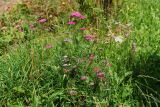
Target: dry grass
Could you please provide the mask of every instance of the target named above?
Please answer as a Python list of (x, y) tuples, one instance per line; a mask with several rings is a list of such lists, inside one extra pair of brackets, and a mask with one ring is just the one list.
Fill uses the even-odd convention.
[(4, 13), (3, 12), (11, 10), (14, 5), (22, 1), (20, 0), (10, 0), (8, 1), (0, 0), (0, 13)]

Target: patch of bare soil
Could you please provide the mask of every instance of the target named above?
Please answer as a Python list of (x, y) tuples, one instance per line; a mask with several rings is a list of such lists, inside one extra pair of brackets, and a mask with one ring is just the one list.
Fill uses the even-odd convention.
[(20, 2), (22, 0), (0, 0), (0, 14), (11, 9), (15, 4)]

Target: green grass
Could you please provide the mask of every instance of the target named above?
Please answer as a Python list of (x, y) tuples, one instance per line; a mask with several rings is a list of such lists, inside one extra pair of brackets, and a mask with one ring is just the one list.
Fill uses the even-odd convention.
[[(82, 8), (75, 2), (68, 4), (60, 1), (55, 4), (55, 2), (50, 0), (43, 6), (44, 1), (35, 1), (30, 4), (20, 4), (12, 11), (1, 16), (1, 21), (4, 23), (0, 33), (0, 47), (1, 51), (0, 64), (0, 105), (6, 107), (55, 107), (53, 106), (62, 107), (78, 106), (97, 107), (114, 107), (118, 106), (129, 107), (153, 107), (158, 107), (160, 104), (160, 93), (159, 89), (160, 78), (159, 74), (160, 68), (160, 45), (159, 47), (160, 39), (160, 19), (160, 12), (159, 14), (160, 7), (159, 0), (124, 0), (120, 7), (113, 7), (111, 12), (106, 19), (102, 9), (93, 5), (89, 2)], [(83, 20), (75, 19), (77, 23), (76, 25), (68, 25), (69, 15), (74, 11), (81, 11), (81, 13), (88, 17)], [(98, 68), (105, 74), (103, 78), (98, 78), (95, 72), (94, 68)], [(96, 36), (93, 41), (86, 41), (84, 36), (89, 34)], [(36, 21), (40, 18), (47, 18), (48, 21), (44, 23), (39, 23)], [(23, 32), (19, 32), (15, 26), (17, 24), (23, 28)], [(29, 24), (34, 24), (35, 30), (30, 29)], [(82, 27), (86, 27), (88, 29), (84, 31), (78, 30)], [(87, 80), (81, 80), (81, 76), (86, 76)], [(116, 42), (117, 39), (120, 42)]]

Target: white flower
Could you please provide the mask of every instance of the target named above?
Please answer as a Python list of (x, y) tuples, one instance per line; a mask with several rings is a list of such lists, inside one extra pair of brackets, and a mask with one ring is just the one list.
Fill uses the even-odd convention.
[(122, 43), (124, 38), (120, 36), (115, 36), (114, 38), (116, 42)]
[(71, 65), (72, 64), (63, 64), (63, 67), (67, 67)]

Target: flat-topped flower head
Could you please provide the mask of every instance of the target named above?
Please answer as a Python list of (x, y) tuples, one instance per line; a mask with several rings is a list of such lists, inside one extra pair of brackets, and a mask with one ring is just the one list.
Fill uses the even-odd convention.
[(80, 28), (80, 30), (85, 31), (83, 30), (87, 30), (87, 29), (83, 27), (84, 28)]
[(78, 17), (82, 16), (80, 12), (72, 12), (71, 15), (71, 17)]
[(95, 37), (92, 35), (86, 35), (85, 38), (85, 40), (90, 41), (94, 41)]
[(29, 27), (31, 30), (35, 30), (35, 28), (34, 24), (30, 24)]
[(110, 63), (108, 63), (107, 66), (110, 67), (113, 65)]
[(67, 42), (71, 43), (72, 41), (73, 40), (69, 38), (65, 38), (64, 41), (65, 42)]
[(99, 72), (96, 74), (97, 78), (101, 78), (99, 79), (104, 78), (105, 74), (104, 72)]
[(69, 21), (68, 24), (71, 25), (75, 25), (77, 23), (73, 21)]
[(81, 78), (80, 79), (84, 81), (87, 80), (88, 77), (86, 76), (81, 76)]
[(38, 20), (39, 23), (43, 23), (47, 21), (47, 19), (43, 18)]
[(83, 20), (84, 19), (86, 19), (86, 16), (81, 15), (79, 18)]
[(90, 53), (89, 59), (92, 61), (95, 57), (96, 56), (92, 53), (91, 55)]
[(94, 72), (98, 73), (99, 72), (101, 71), (100, 68), (96, 67), (94, 68)]
[(53, 48), (52, 47), (52, 45), (50, 44), (48, 44), (44, 47), (47, 49)]
[(73, 90), (71, 90), (67, 93), (71, 96), (73, 96), (77, 95), (77, 91)]
[(86, 16), (82, 15), (81, 13), (76, 11), (77, 12), (72, 12), (70, 16), (71, 18), (75, 17), (79, 18), (83, 20), (84, 19), (86, 19)]

